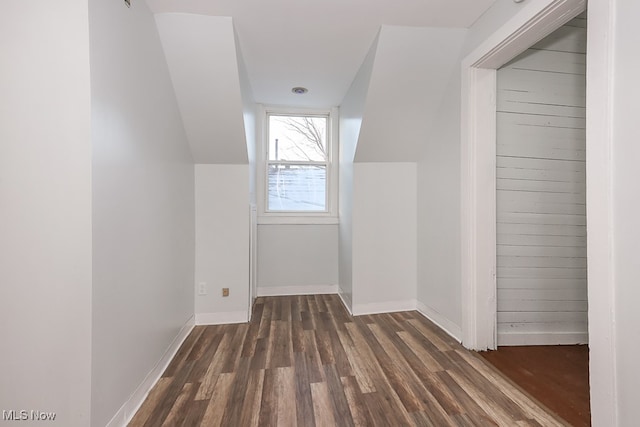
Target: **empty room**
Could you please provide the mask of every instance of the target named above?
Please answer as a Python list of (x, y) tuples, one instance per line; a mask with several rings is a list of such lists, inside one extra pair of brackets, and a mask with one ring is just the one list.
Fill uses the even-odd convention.
[[(118, 426), (549, 425), (631, 426), (637, 424), (640, 337), (638, 252), (640, 203), (636, 117), (640, 4), (630, 0), (362, 0), (313, 2), (294, 0), (23, 0), (2, 5), (0, 16), (0, 279), (0, 425)], [(490, 358), (506, 349), (541, 344), (553, 349), (581, 343), (581, 361), (543, 366), (541, 374), (532, 374), (524, 356), (505, 353), (502, 363)], [(562, 390), (576, 389), (567, 372), (578, 364), (587, 386), (578, 398), (588, 411), (578, 422), (567, 413)], [(511, 368), (537, 378), (551, 401), (546, 401), (507, 371)]]

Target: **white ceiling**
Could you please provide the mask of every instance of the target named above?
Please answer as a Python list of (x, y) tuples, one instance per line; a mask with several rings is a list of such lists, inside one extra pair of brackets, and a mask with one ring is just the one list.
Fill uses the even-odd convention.
[[(328, 107), (340, 104), (381, 25), (390, 25), (467, 28), (496, 0), (325, 0), (321, 1), (303, 0), (146, 0), (153, 13), (178, 12), (232, 17), (256, 102), (273, 105), (292, 105), (312, 107)], [(295, 86), (304, 86), (310, 90), (307, 95), (293, 95), (290, 89)]]

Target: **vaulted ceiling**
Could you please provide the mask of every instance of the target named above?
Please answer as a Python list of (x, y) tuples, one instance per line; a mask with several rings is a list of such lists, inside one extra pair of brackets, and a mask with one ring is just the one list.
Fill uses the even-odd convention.
[[(467, 28), (496, 0), (326, 0), (322, 1), (300, 0), (146, 0), (153, 13), (184, 13), (231, 17), (256, 103), (312, 107), (327, 107), (339, 105), (355, 76), (381, 25)], [(302, 96), (290, 93), (293, 86), (305, 86), (310, 92)]]

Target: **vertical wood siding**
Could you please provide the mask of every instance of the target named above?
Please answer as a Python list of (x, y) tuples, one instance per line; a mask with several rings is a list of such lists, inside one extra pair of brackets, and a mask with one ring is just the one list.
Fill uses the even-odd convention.
[(498, 71), (497, 154), (497, 253), (498, 345), (549, 344), (572, 344), (587, 341), (587, 286), (585, 174), (586, 17), (584, 13), (532, 47)]

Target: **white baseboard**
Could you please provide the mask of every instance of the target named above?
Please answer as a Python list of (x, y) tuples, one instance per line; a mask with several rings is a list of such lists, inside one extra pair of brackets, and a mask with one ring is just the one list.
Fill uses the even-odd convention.
[(344, 292), (342, 288), (339, 287), (338, 291), (338, 295), (343, 304), (343, 305), (350, 315), (353, 315), (351, 308), (352, 302), (351, 303), (351, 298)]
[(358, 315), (377, 314), (393, 312), (411, 311), (416, 309), (416, 300), (397, 301), (392, 301), (376, 303), (353, 304), (352, 309), (352, 314), (357, 316)]
[(437, 311), (419, 301), (417, 303), (417, 311), (436, 325), (445, 332), (456, 340), (456, 341), (461, 342), (461, 338), (462, 334), (461, 327), (450, 320)]
[(249, 321), (248, 315), (248, 311), (236, 311), (232, 312), (206, 313), (195, 313), (195, 325), (219, 325), (226, 324), (245, 323)]
[(588, 333), (578, 332), (531, 332), (521, 333), (498, 333), (497, 345), (502, 346), (542, 345), (565, 345), (588, 344)]
[(287, 286), (265, 287), (258, 287), (257, 292), (259, 297), (264, 296), (278, 296), (301, 295), (326, 294), (334, 294), (338, 293), (339, 285), (309, 285), (307, 286)]
[(144, 401), (152, 388), (160, 378), (195, 325), (193, 315), (182, 327), (159, 361), (133, 393), (131, 396), (122, 406), (107, 425), (106, 427), (124, 427), (129, 423)]

